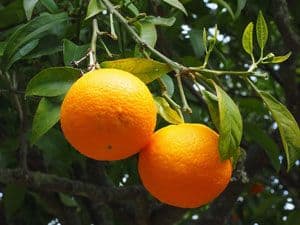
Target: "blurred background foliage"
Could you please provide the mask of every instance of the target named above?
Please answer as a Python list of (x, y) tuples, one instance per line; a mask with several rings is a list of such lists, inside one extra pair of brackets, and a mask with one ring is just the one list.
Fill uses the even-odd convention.
[[(299, 123), (300, 108), (299, 104), (300, 90), (300, 41), (299, 37), (300, 17), (299, 13), (300, 1), (264, 0), (181, 0), (188, 15), (161, 0), (121, 0), (112, 2), (120, 6), (121, 13), (129, 18), (134, 18), (140, 13), (146, 13), (147, 17), (140, 20), (135, 25), (140, 35), (153, 40), (157, 39), (156, 48), (176, 61), (188, 66), (197, 66), (203, 62), (204, 48), (202, 36), (203, 28), (207, 28), (208, 35), (213, 36), (216, 23), (220, 31), (215, 49), (212, 53), (209, 63), (210, 68), (226, 70), (246, 70), (251, 62), (242, 47), (241, 40), (244, 29), (250, 21), (256, 21), (259, 10), (263, 12), (269, 28), (269, 36), (266, 52), (273, 52), (277, 55), (283, 55), (292, 50), (292, 58), (283, 64), (265, 65), (261, 68), (269, 74), (269, 79), (250, 77), (260, 89), (268, 91), (288, 107)], [(97, 14), (100, 31), (110, 31), (110, 23), (107, 11), (98, 6), (91, 6), (88, 13), (88, 1), (80, 0), (0, 0), (0, 59), (2, 68), (7, 67), (9, 62), (13, 62), (9, 70), (16, 82), (13, 89), (0, 79), (0, 168), (15, 168), (19, 165), (20, 135), (20, 125), (12, 91), (23, 97), (27, 84), (32, 77), (45, 68), (70, 65), (72, 61), (77, 60), (86, 54), (89, 47), (92, 30), (92, 18), (85, 19), (87, 14), (92, 15)], [(244, 131), (242, 146), (248, 154), (256, 154), (260, 160), (258, 164), (253, 164), (255, 172), (249, 167), (248, 182), (243, 184), (232, 208), (225, 208), (227, 219), (223, 224), (250, 225), (298, 225), (300, 220), (300, 160), (287, 174), (285, 159), (276, 124), (263, 104), (240, 78), (231, 76), (224, 76), (220, 81), (224, 88), (236, 102), (240, 109), (243, 117)], [(100, 206), (108, 223), (101, 223), (93, 216), (87, 199), (60, 193), (50, 193), (46, 191), (31, 189), (21, 185), (11, 184), (0, 184), (0, 224), (120, 224), (128, 224), (125, 220), (115, 215), (114, 208), (108, 205)], [(28, 149), (28, 166), (30, 170), (42, 172), (101, 185), (102, 180), (94, 181), (101, 176), (96, 175), (99, 165), (76, 152), (65, 140), (58, 123)], [(138, 47), (119, 22), (113, 21), (118, 41), (106, 36), (101, 37), (105, 45), (98, 43), (98, 62), (127, 57), (139, 57)], [(125, 160), (100, 164), (109, 184), (123, 187), (140, 184), (136, 168), (137, 156)], [(186, 94), (194, 114), (184, 114), (186, 122), (203, 123), (213, 127), (206, 105), (193, 89), (192, 84), (185, 80)], [(32, 120), (40, 99), (39, 97), (27, 97), (22, 102), (26, 120), (26, 128), (22, 131), (26, 137), (30, 136)], [(173, 223), (179, 225), (200, 224), (201, 218), (213, 207), (209, 205), (202, 208), (184, 211), (181, 219)], [(45, 18), (27, 28), (11, 48), (10, 55), (4, 52), (5, 46), (16, 30), (39, 17)], [(172, 74), (163, 76), (169, 93), (175, 101), (181, 102)], [(292, 20), (280, 16), (278, 8), (282, 2), (288, 3), (288, 13), (285, 17), (291, 16)], [(148, 85), (154, 95), (160, 95), (157, 80)], [(157, 128), (169, 124), (159, 117)], [(53, 103), (59, 107), (60, 99), (53, 99)], [(290, 34), (288, 26), (296, 28)], [(25, 2), (30, 5), (24, 11)], [(233, 177), (239, 179), (238, 171)], [(87, 67), (84, 63), (80, 67)], [(109, 57), (108, 51), (113, 55)]]

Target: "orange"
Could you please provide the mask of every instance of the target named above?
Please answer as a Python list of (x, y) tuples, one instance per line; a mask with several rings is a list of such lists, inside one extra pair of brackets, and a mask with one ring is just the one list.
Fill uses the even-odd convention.
[(162, 128), (155, 133), (146, 147), (140, 152), (139, 157), (138, 168), (141, 179), (145, 187), (151, 194), (162, 202), (171, 205), (184, 208), (195, 208), (208, 203), (217, 197), (225, 188), (228, 184), (230, 180), (232, 172), (232, 166), (230, 160), (221, 161), (218, 150), (218, 134), (208, 127), (200, 124), (190, 124), (186, 124), (172, 125)]
[(133, 75), (125, 71), (114, 69), (99, 69), (87, 73), (73, 84), (67, 94), (62, 104), (61, 111), (61, 127), (66, 138), (74, 148), (86, 156), (98, 160), (117, 160), (126, 158), (138, 152), (146, 145), (154, 131), (156, 120), (156, 107), (151, 94), (147, 87), (143, 82)]

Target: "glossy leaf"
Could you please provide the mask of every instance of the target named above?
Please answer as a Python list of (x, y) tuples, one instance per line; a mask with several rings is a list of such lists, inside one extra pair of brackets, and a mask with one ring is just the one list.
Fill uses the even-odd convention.
[(114, 68), (123, 70), (129, 72), (133, 74), (139, 78), (145, 83), (149, 83), (154, 80), (171, 71), (171, 69), (168, 65), (151, 59), (139, 58), (125, 58), (127, 59), (123, 59), (111, 61), (106, 61), (101, 63), (101, 67), (106, 68)]
[(28, 20), (30, 20), (34, 9), (35, 7), (35, 6), (39, 0), (23, 0), (23, 5), (27, 19)]
[(165, 74), (166, 75), (162, 75), (161, 78), (166, 86), (167, 92), (170, 97), (172, 97), (173, 96), (175, 87), (174, 88), (174, 83), (171, 77), (170, 76)]
[(157, 32), (154, 24), (150, 22), (144, 21), (140, 21), (135, 24), (138, 29), (139, 33), (140, 36), (143, 41), (152, 47), (154, 47), (156, 43), (157, 39)]
[(184, 122), (182, 119), (175, 110), (171, 108), (169, 104), (164, 98), (160, 97), (154, 97), (155, 102), (158, 110), (159, 115), (168, 122), (172, 124), (179, 124)]
[(57, 103), (55, 103), (50, 100), (46, 98), (42, 98), (39, 104), (33, 119), (32, 129), (30, 139), (31, 144), (33, 144), (50, 129), (59, 121), (60, 115), (60, 105)]
[(253, 55), (253, 26), (254, 28), (253, 22), (250, 22), (245, 29), (243, 33), (242, 42), (243, 47), (246, 52), (250, 55)]
[(125, 7), (131, 12), (133, 16), (137, 16), (139, 15), (139, 11), (137, 7), (135, 6), (133, 1), (131, 0), (123, 0), (123, 3), (124, 7)]
[(203, 31), (195, 29), (193, 29), (190, 33), (190, 41), (195, 54), (198, 58), (202, 57), (204, 55), (205, 49), (205, 45), (203, 39)]
[(90, 46), (88, 45), (79, 46), (70, 41), (66, 39), (63, 42), (63, 48), (64, 64), (67, 66), (71, 66), (72, 62), (78, 60), (86, 55), (88, 50)]
[(263, 91), (258, 91), (259, 94), (272, 114), (272, 115), (276, 122), (279, 128), (280, 133), (283, 145), (287, 159), (287, 169), (289, 170), (294, 164), (298, 157), (300, 153), (300, 132), (299, 127), (295, 119), (285, 106), (278, 101), (272, 96), (268, 93)]
[(208, 107), (211, 118), (216, 128), (219, 130), (220, 121), (218, 105), (218, 100), (217, 96), (216, 96), (210, 92), (203, 90), (202, 93), (204, 99)]
[(59, 9), (57, 5), (54, 0), (39, 0), (44, 7), (51, 13), (57, 13)]
[(256, 33), (258, 44), (262, 51), (263, 51), (264, 48), (266, 44), (268, 37), (268, 28), (265, 20), (261, 11), (260, 11), (257, 19), (256, 26)]
[(186, 16), (187, 14), (187, 12), (185, 8), (182, 3), (178, 0), (163, 0), (164, 2), (178, 9), (184, 13)]
[(232, 99), (228, 96), (226, 92), (220, 88), (217, 84), (213, 83), (216, 90), (218, 99), (219, 117), (220, 122), (219, 123), (219, 147), (220, 155), (223, 160), (228, 159), (235, 155), (235, 152), (238, 151), (242, 136), (243, 125), (242, 122), (242, 118), (238, 108)]
[(66, 93), (73, 83), (78, 79), (80, 74), (80, 70), (68, 67), (54, 67), (43, 70), (31, 79), (27, 86), (26, 91), (26, 96), (30, 96), (34, 95), (41, 96), (58, 96)]
[(56, 53), (62, 51), (61, 41), (57, 36), (51, 35), (46, 36), (48, 37), (42, 37), (44, 38), (40, 39), (38, 45), (28, 54), (23, 58), (28, 59), (37, 58), (42, 56), (51, 55)]
[(290, 52), (289, 51), (286, 55), (280, 56), (274, 56), (269, 63), (281, 63), (285, 61), (289, 58), (292, 53)]
[(22, 26), (13, 33), (8, 40), (6, 47), (3, 54), (3, 59), (2, 63), (4, 70), (8, 70), (18, 57), (16, 57), (20, 49), (29, 43), (33, 41), (48, 35), (52, 28), (68, 20), (68, 17), (66, 13), (55, 14), (51, 14), (45, 13)]
[(99, 0), (90, 0), (88, 6), (86, 16), (86, 20), (100, 13), (101, 11), (105, 10), (105, 8), (101, 1)]
[(238, 18), (240, 16), (241, 12), (244, 8), (247, 2), (247, 0), (238, 0), (237, 3), (237, 8), (235, 14), (235, 18)]
[(173, 26), (174, 22), (175, 24), (176, 19), (177, 18), (173, 17), (166, 18), (158, 16), (159, 17), (149, 16), (148, 16), (144, 19), (147, 21), (155, 25), (166, 26), (171, 27), (169, 26)]

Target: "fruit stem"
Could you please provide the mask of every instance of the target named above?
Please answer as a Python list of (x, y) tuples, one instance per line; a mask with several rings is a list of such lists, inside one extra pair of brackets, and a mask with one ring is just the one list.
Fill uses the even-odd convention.
[(89, 64), (88, 69), (89, 71), (100, 68), (99, 64), (97, 63), (96, 52), (97, 41), (98, 33), (100, 33), (98, 26), (98, 23), (96, 18), (94, 18), (92, 22), (93, 22), (93, 30), (91, 42), (91, 50), (89, 54)]
[(176, 77), (177, 81), (180, 94), (183, 106), (183, 108), (182, 108), (184, 112), (192, 113), (192, 110), (188, 104), (183, 88), (183, 86), (181, 78), (181, 74), (176, 74)]

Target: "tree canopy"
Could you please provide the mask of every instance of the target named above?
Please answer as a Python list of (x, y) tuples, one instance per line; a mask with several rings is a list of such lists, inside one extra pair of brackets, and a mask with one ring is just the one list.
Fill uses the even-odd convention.
[[(261, 225), (265, 224), (296, 225), (300, 220), (300, 132), (299, 128), (300, 114), (300, 29), (299, 1), (273, 0), (262, 1), (254, 0), (179, 0), (12, 0), (0, 0), (0, 224), (124, 225), (203, 225), (242, 224)], [(86, 72), (101, 68), (117, 68), (130, 72), (146, 83), (153, 96), (158, 110), (156, 130), (169, 124), (192, 123), (206, 124), (219, 133), (219, 153), (221, 158), (233, 160), (234, 170), (230, 184), (220, 196), (205, 206), (194, 209), (184, 209), (163, 204), (151, 196), (141, 184), (137, 169), (138, 155), (119, 161), (109, 162), (92, 160), (80, 154), (67, 142), (60, 128), (60, 108), (65, 95), (74, 82)]]

